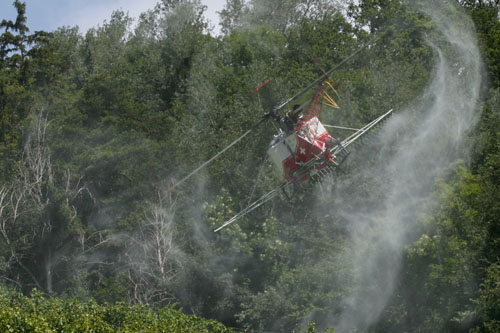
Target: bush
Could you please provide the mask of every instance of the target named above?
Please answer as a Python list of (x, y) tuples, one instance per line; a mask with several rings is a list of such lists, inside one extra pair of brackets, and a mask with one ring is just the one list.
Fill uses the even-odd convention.
[(49, 297), (36, 290), (32, 292), (31, 297), (27, 297), (18, 292), (0, 289), (0, 332), (139, 332), (231, 332), (231, 330), (215, 320), (208, 320), (192, 315), (183, 314), (181, 310), (170, 307), (166, 307), (154, 310), (142, 305), (130, 305), (122, 302), (111, 304), (99, 305), (93, 300), (83, 302), (78, 300)]

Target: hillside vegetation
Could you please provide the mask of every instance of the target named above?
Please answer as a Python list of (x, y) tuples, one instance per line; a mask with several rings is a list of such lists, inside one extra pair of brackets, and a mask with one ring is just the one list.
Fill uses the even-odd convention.
[[(22, 325), (30, 330), (226, 331), (225, 326), (254, 332), (335, 328), (339, 331), (402, 332), (500, 332), (500, 25), (498, 1), (443, 1), (363, 0), (354, 2), (319, 0), (229, 0), (221, 14), (221, 36), (212, 33), (199, 0), (162, 0), (135, 22), (121, 10), (97, 27), (83, 33), (76, 27), (62, 27), (52, 32), (30, 31), (25, 4), (16, 0), (17, 19), (0, 23), (0, 261), (0, 328), (15, 331)], [(348, 162), (321, 183), (300, 185), (290, 199), (282, 195), (217, 234), (212, 231), (251, 202), (280, 183), (264, 156), (275, 131), (270, 121), (173, 191), (164, 191), (241, 135), (274, 106), (292, 96), (323, 73), (319, 67), (332, 68), (376, 36), (374, 43), (331, 75), (338, 84), (338, 110), (322, 108), (322, 123), (359, 127), (392, 108), (395, 116), (352, 152)], [(271, 81), (256, 93), (255, 88), (272, 77)], [(177, 303), (183, 312), (167, 307)]]

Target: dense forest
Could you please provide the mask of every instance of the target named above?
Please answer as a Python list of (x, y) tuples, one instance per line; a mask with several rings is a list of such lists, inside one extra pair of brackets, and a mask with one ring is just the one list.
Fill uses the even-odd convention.
[[(34, 303), (44, 305), (33, 314), (44, 323), (55, 322), (53, 312), (74, 308), (77, 313), (117, 313), (123, 330), (145, 329), (127, 321), (140, 312), (154, 322), (176, 304), (184, 313), (218, 321), (237, 330), (261, 332), (285, 332), (331, 328), (343, 332), (500, 332), (500, 10), (496, 0), (363, 0), (355, 1), (311, 0), (228, 0), (220, 15), (220, 34), (214, 33), (200, 0), (163, 0), (135, 20), (122, 11), (115, 11), (109, 20), (87, 31), (65, 26), (51, 32), (30, 31), (25, 3), (16, 0), (17, 18), (0, 22), (0, 301), (12, 307), (31, 309)], [(292, 197), (281, 195), (216, 234), (212, 231), (259, 196), (281, 183), (264, 156), (275, 130), (269, 122), (172, 191), (165, 191), (244, 132), (274, 106), (301, 90), (328, 69), (342, 61), (370, 40), (372, 44), (331, 75), (337, 83), (339, 109), (323, 107), (321, 117), (323, 123), (359, 127), (392, 108), (394, 115), (354, 149), (344, 165), (319, 183), (299, 186)], [(257, 92), (255, 88), (272, 77), (270, 82)], [(333, 136), (346, 135), (335, 129)], [(14, 311), (3, 311), (1, 319)], [(147, 326), (156, 331), (163, 326)]]

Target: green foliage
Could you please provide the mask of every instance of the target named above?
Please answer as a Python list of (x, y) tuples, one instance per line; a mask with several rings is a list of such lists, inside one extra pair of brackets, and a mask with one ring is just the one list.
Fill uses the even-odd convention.
[(494, 86), (498, 87), (500, 83), (500, 57), (499, 53), (500, 39), (500, 23), (498, 19), (498, 2), (492, 1), (460, 1), (465, 8), (469, 11), (475, 23), (478, 34), (478, 40), (482, 49), (483, 58), (488, 68), (488, 75)]
[[(223, 325), (161, 306), (177, 301), (187, 312), (221, 320), (225, 324), (252, 331), (314, 331), (327, 325), (320, 320), (337, 314), (355, 287), (356, 273), (342, 259), (350, 244), (345, 218), (331, 213), (331, 205), (355, 206), (354, 193), (370, 193), (366, 205), (376, 206), (384, 188), (376, 188), (371, 175), (356, 175), (346, 166), (342, 180), (365, 177), (362, 189), (350, 190), (333, 200), (311, 199), (312, 184), (298, 189), (292, 198), (279, 197), (216, 235), (211, 231), (279, 182), (263, 158), (275, 128), (266, 124), (173, 192), (163, 191), (237, 138), (268, 111), (319, 76), (322, 68), (333, 67), (380, 31), (380, 39), (332, 75), (339, 84), (338, 110), (324, 110), (324, 123), (363, 124), (388, 109), (402, 107), (419, 96), (433, 74), (434, 54), (426, 39), (429, 35), (438, 40), (433, 22), (413, 7), (421, 1), (365, 0), (350, 4), (346, 15), (331, 0), (229, 1), (221, 13), (223, 35), (215, 38), (208, 33), (204, 7), (199, 0), (165, 0), (141, 16), (136, 24), (122, 11), (114, 12), (109, 21), (82, 34), (75, 28), (62, 28), (52, 33), (29, 33), (24, 4), (16, 0), (17, 22), (2, 20), (0, 42), (0, 196), (0, 273), (3, 283), (28, 293), (34, 286), (46, 293), (96, 299), (85, 302), (62, 298), (48, 298), (36, 291), (30, 298), (4, 290), (0, 296), (0, 330), (5, 331), (228, 331)], [(399, 288), (372, 331), (494, 330), (499, 324), (498, 288), (500, 241), (500, 173), (499, 31), (498, 8), (490, 1), (459, 1), (473, 17), (489, 79), (483, 90), (482, 113), (477, 129), (469, 134), (474, 151), (471, 164), (458, 167), (451, 178), (436, 180), (435, 210), (421, 218), (419, 237), (406, 249)], [(258, 92), (253, 89), (272, 77), (271, 81)], [(138, 304), (154, 303), (154, 311)]]
[(64, 331), (77, 332), (136, 332), (140, 331), (159, 332), (229, 332), (232, 331), (214, 320), (206, 320), (196, 316), (182, 314), (181, 310), (170, 307), (160, 308), (153, 311), (145, 306), (137, 305), (133, 306), (123, 303), (118, 303), (99, 305), (93, 300), (83, 301), (52, 297), (48, 298), (42, 293), (36, 290), (32, 291), (31, 296), (27, 297), (14, 291), (8, 291), (2, 288), (0, 295), (0, 329), (4, 332), (60, 332)]
[(482, 324), (473, 331), (478, 332), (493, 332), (498, 329), (500, 322), (500, 263), (496, 262), (488, 266), (484, 281), (481, 285), (480, 294), (478, 301), (480, 307), (479, 312), (481, 316)]
[[(488, 264), (490, 259), (495, 260), (499, 254), (496, 249), (492, 251), (500, 238), (498, 233), (492, 230), (492, 226), (497, 225), (499, 217), (491, 217), (489, 209), (483, 206), (488, 197), (494, 194), (496, 203), (499, 195), (490, 192), (488, 179), (483, 176), (473, 175), (462, 166), (456, 169), (455, 177), (446, 182), (438, 181), (435, 196), (439, 205), (433, 214), (422, 219), (423, 234), (407, 251), (404, 273), (398, 293), (386, 313), (386, 323), (391, 325), (392, 329), (408, 327), (417, 327), (424, 331), (433, 331), (437, 329), (450, 332), (459, 329), (472, 329), (481, 321), (485, 321), (478, 327), (493, 328), (496, 317), (487, 315), (495, 312), (495, 302), (484, 293), (494, 293), (495, 278), (490, 274), (497, 266)], [(400, 317), (403, 313), (412, 313), (408, 318)]]

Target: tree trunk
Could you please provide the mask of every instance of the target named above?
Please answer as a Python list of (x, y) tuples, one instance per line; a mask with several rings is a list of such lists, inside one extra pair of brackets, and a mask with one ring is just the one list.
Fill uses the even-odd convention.
[(49, 246), (49, 248), (45, 257), (45, 261), (46, 279), (46, 289), (48, 294), (52, 294), (53, 290), (52, 285), (52, 251)]

